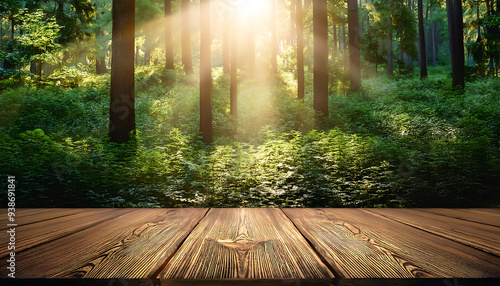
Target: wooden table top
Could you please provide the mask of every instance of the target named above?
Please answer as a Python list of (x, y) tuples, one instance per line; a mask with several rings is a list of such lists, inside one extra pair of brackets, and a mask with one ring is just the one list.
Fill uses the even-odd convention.
[[(144, 279), (154, 285), (228, 285), (236, 283), (243, 285), (350, 285), (349, 280), (386, 278), (390, 281), (413, 281), (417, 278), (500, 278), (500, 209), (283, 209), (273, 208), (201, 209), (190, 208), (186, 209), (17, 209), (16, 214), (15, 239), (16, 278), (45, 278)], [(6, 278), (9, 272), (7, 259), (12, 255), (7, 245), (10, 238), (7, 211), (3, 209), (0, 226), (0, 278)]]

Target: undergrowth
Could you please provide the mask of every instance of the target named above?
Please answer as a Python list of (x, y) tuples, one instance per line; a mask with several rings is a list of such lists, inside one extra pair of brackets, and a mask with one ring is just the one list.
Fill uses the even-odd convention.
[(229, 78), (219, 69), (214, 69), (213, 94), (213, 109), (215, 142), (210, 145), (202, 144), (198, 133), (199, 111), (199, 94), (197, 78), (183, 75), (181, 71), (166, 71), (159, 67), (139, 69), (136, 73), (136, 92), (137, 136), (127, 144), (120, 145), (109, 142), (107, 138), (109, 103), (109, 75), (74, 78), (77, 82), (63, 88), (51, 85), (39, 89), (27, 86), (6, 88), (0, 94), (0, 151), (0, 172), (4, 177), (8, 174), (16, 175), (19, 206), (36, 207), (309, 207), (489, 207), (500, 205), (500, 80), (486, 79), (469, 82), (463, 95), (448, 89), (449, 83), (441, 78), (422, 80), (411, 78), (389, 79), (383, 77), (365, 80), (362, 92), (351, 94), (334, 92), (330, 97), (330, 115), (322, 123), (312, 109), (311, 77), (306, 78), (307, 89), (305, 102), (295, 99), (291, 76), (287, 74), (264, 81), (245, 79), (239, 83), (238, 122), (231, 119), (229, 107)]

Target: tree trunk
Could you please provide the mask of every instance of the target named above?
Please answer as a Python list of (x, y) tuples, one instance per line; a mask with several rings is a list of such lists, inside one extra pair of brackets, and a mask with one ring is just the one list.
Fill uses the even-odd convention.
[[(478, 22), (479, 22), (480, 18), (480, 3), (481, 2), (477, 1), (477, 5), (476, 18)], [(478, 28), (478, 40), (482, 39), (481, 38), (481, 31), (479, 23), (478, 23), (477, 30)]]
[(212, 86), (211, 63), (211, 55), (210, 16), (210, 0), (200, 0), (200, 130), (204, 143), (211, 143), (213, 134), (212, 121), (212, 98), (211, 94)]
[(432, 50), (433, 56), (432, 54), (433, 63), (433, 67), (436, 67), (437, 63), (437, 53), (438, 49), (436, 36), (437, 30), (436, 23), (434, 20), (432, 23), (432, 38), (431, 36), (432, 42)]
[(423, 7), (422, 0), (418, 0), (418, 19), (419, 25), (420, 53), (420, 77), (422, 78), (426, 78), (427, 76), (427, 71), (426, 52), (425, 39), (424, 28), (423, 11)]
[(166, 29), (165, 33), (166, 39), (166, 69), (174, 69), (173, 43), (172, 34), (172, 17), (171, 0), (164, 0), (165, 19), (166, 23)]
[(358, 5), (357, 0), (348, 0), (348, 14), (349, 36), (349, 50), (350, 66), (349, 77), (352, 91), (358, 91), (361, 87), (361, 76), (360, 53), (360, 31), (359, 26)]
[(231, 36), (231, 70), (230, 93), (230, 113), (232, 117), (234, 129), (235, 133), (237, 130), (237, 87), (238, 83), (237, 74), (238, 42), (238, 15), (235, 8), (231, 13), (231, 24), (232, 28), (230, 38)]
[(290, 2), (292, 2), (290, 6), (290, 26), (289, 41), (289, 45), (294, 46), (294, 42), (296, 34), (296, 12), (295, 5), (293, 5), (293, 1)]
[(230, 49), (231, 45), (230, 40), (231, 42), (230, 35), (231, 31), (230, 30), (230, 25), (228, 24), (230, 20), (230, 16), (229, 12), (225, 12), (224, 17), (223, 29), (222, 34), (222, 45), (223, 67), (223, 71), (225, 74), (229, 74), (230, 72), (231, 51)]
[(277, 13), (275, 0), (271, 0), (271, 34), (272, 32), (271, 39), (271, 69), (272, 73), (277, 74), (277, 59), (278, 39), (277, 35), (276, 18), (276, 13)]
[(455, 40), (456, 53), (455, 54), (456, 58), (454, 71), (451, 74), (455, 74), (454, 79), (454, 86), (456, 87), (465, 88), (465, 58), (463, 30), (463, 15), (462, 0), (454, 0), (455, 6), (454, 4), (455, 15), (454, 32), (456, 33)]
[[(98, 38), (103, 36), (103, 31), (99, 29), (96, 33), (96, 44), (97, 42), (96, 48), (97, 52), (96, 59), (96, 74), (102, 74), (106, 73), (106, 65), (105, 61), (104, 48), (98, 44)], [(97, 5), (96, 3), (94, 9), (97, 10)], [(96, 14), (96, 20), (98, 16)]]
[(388, 20), (388, 24), (387, 51), (387, 72), (388, 76), (393, 76), (394, 74), (393, 69), (393, 52), (392, 33), (392, 17), (389, 13)]
[[(399, 49), (400, 59), (400, 60), (403, 64), (404, 62), (404, 52), (402, 48)], [(399, 26), (399, 34), (401, 35), (403, 35), (403, 30), (402, 26)], [(400, 38), (400, 47), (402, 46), (402, 36)]]
[(129, 141), (131, 133), (135, 132), (134, 86), (134, 48), (135, 26), (135, 0), (113, 0), (112, 16), (113, 20), (112, 35), (112, 53), (111, 76), (110, 101), (110, 117), (109, 134), (111, 142), (121, 143)]
[(33, 60), (33, 61), (30, 62), (30, 72), (35, 75), (39, 74), (37, 72), (37, 62)]
[(461, 0), (447, 0), (446, 3), (447, 7), (449, 27), (450, 49), (452, 69), (452, 86), (456, 88), (462, 89), (465, 83), (464, 80), (464, 71), (465, 73), (463, 34), (463, 22), (462, 5)]
[(191, 53), (191, 39), (190, 32), (191, 28), (190, 13), (190, 0), (181, 0), (181, 34), (182, 56), (182, 61), (184, 68), (185, 74), (191, 74), (193, 73)]
[(333, 28), (333, 51), (334, 57), (337, 53), (337, 27), (334, 23)]
[(38, 75), (40, 82), (42, 78), (42, 62), (43, 61), (39, 60), (37, 62), (37, 70), (36, 68)]
[[(305, 57), (304, 62), (305, 66), (307, 66), (308, 72), (313, 72), (313, 60), (311, 60), (311, 55), (313, 48), (312, 46), (311, 48), (311, 33), (306, 33), (306, 45), (305, 45), (307, 48), (307, 57)], [(304, 9), (307, 11), (309, 11), (312, 5), (312, 0), (304, 0)]]
[[(446, 4), (448, 21), (449, 42), (450, 56), (450, 58), (452, 66), (452, 77), (454, 77), (453, 74), (453, 68), (455, 56), (454, 55), (456, 51), (455, 50), (454, 43), (455, 45), (455, 40), (454, 38), (456, 34), (453, 30), (455, 28), (453, 27), (454, 21), (454, 11), (453, 7), (454, 5), (453, 0), (446, 0)], [(453, 84), (454, 86), (454, 82), (453, 80)]]
[(146, 65), (150, 65), (151, 61), (152, 40), (151, 37), (152, 37), (151, 33), (147, 32), (145, 36), (144, 51), (145, 56), (144, 57), (144, 64)]
[(346, 32), (346, 27), (344, 23), (342, 26), (342, 49), (344, 53), (345, 55), (347, 51), (347, 47)]
[[(328, 39), (327, 4), (327, 0), (313, 0), (313, 23), (314, 45), (314, 109), (323, 113), (325, 117), (328, 115)], [(355, 1), (357, 0), (350, 0)]]
[(106, 73), (106, 67), (105, 60), (105, 56), (98, 56), (96, 59), (96, 74), (102, 74)]
[(303, 100), (304, 96), (305, 87), (304, 76), (304, 67), (303, 44), (303, 19), (302, 4), (302, 0), (295, 0), (297, 15), (296, 19), (297, 45), (297, 70), (298, 92), (298, 98)]
[[(488, 64), (490, 68), (490, 73), (493, 74), (494, 74), (494, 49), (488, 49), (489, 62)], [(493, 3), (489, 3), (491, 2), (488, 0), (485, 1), (486, 7), (486, 15), (491, 15), (495, 12), (494, 11)], [(491, 34), (492, 32), (490, 27), (486, 26), (485, 29), (485, 33), (487, 34)], [(486, 44), (489, 44), (489, 40), (488, 43)]]
[(256, 36), (255, 38), (256, 33), (255, 28), (253, 24), (255, 20), (253, 13), (252, 13), (247, 16), (249, 25), (248, 23), (247, 45), (247, 54), (245, 58), (247, 60), (246, 65), (246, 70), (247, 68), (246, 75), (250, 78), (254, 78), (255, 74), (255, 68), (256, 46)]
[(135, 46), (135, 65), (138, 66), (139, 64), (139, 52), (140, 48), (137, 44), (137, 46)]

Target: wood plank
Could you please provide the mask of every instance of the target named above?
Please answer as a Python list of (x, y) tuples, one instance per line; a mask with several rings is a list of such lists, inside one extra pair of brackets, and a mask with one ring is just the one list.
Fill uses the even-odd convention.
[[(104, 279), (115, 278), (138, 279), (150, 278), (166, 261), (175, 251), (192, 229), (206, 213), (207, 209), (134, 209), (127, 213), (89, 228), (53, 241), (16, 254), (16, 277), (21, 278), (95, 278)], [(0, 263), (0, 277), (6, 277), (5, 258)]]
[(464, 220), (486, 224), (494, 226), (500, 227), (500, 210), (496, 209), (455, 209), (433, 208), (429, 208), (425, 209), (416, 209), (416, 210), (445, 216)]
[[(74, 214), (89, 211), (93, 209), (73, 209), (65, 208), (43, 209), (29, 209), (16, 209), (15, 216), (15, 223), (19, 226), (52, 219), (64, 216), (68, 216)], [(6, 226), (9, 222), (8, 223), (7, 209), (2, 209), (2, 215), (0, 218), (0, 230), (6, 229), (10, 228)]]
[(216, 279), (224, 280), (230, 284), (234, 284), (236, 279), (242, 281), (246, 279), (271, 280), (278, 284), (288, 279), (296, 279), (303, 282), (310, 280), (318, 285), (329, 285), (334, 276), (315, 253), (294, 226), (279, 209), (263, 208), (261, 209), (211, 209), (205, 217), (193, 231), (178, 251), (158, 276), (164, 284), (169, 285), (177, 280), (189, 280), (196, 279), (207, 282)]
[[(50, 219), (45, 219), (46, 217), (54, 217), (49, 214), (53, 212), (60, 214), (57, 209), (46, 209), (38, 216), (43, 220), (39, 222), (15, 227), (16, 237), (16, 252), (20, 252), (37, 245), (49, 242), (96, 225), (104, 221), (112, 219), (116, 217), (132, 211), (132, 209), (93, 209), (71, 215)], [(8, 256), (11, 251), (6, 247), (0, 249), (0, 260)], [(7, 241), (8, 233), (5, 231), (0, 232), (0, 241)]]
[(178, 279), (174, 280), (162, 280), (160, 285), (173, 286), (226, 286), (230, 285), (247, 286), (311, 286), (334, 286), (334, 284), (329, 281), (323, 280), (314, 280), (292, 279), (282, 279), (278, 280), (274, 279), (205, 279), (199, 280), (187, 279)]
[(419, 229), (441, 236), (495, 255), (500, 257), (500, 227), (491, 226), (477, 223), (424, 212), (418, 210), (408, 209), (370, 209), (366, 211), (378, 214)]
[(436, 235), (431, 234), (378, 215), (366, 212), (361, 209), (283, 209), (302, 233), (331, 266), (344, 278), (402, 278), (406, 277), (467, 278), (490, 278), (500, 277), (500, 258), (495, 256)]

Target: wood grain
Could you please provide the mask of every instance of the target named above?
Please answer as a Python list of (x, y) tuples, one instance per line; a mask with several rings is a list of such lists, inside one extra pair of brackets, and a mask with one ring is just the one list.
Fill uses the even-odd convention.
[(441, 236), (495, 255), (500, 257), (500, 227), (491, 226), (463, 220), (448, 217), (411, 209), (370, 209), (367, 211), (387, 217), (394, 220), (431, 233)]
[[(87, 209), (86, 211), (74, 213), (62, 212), (56, 209), (48, 209), (37, 215), (41, 221), (15, 227), (16, 235), (16, 252), (20, 252), (40, 244), (46, 243), (77, 232), (124, 214), (130, 212), (132, 209)], [(11, 251), (6, 248), (0, 248), (0, 260), (8, 256)], [(0, 240), (3, 241), (7, 238), (7, 231), (0, 232)], [(56, 217), (47, 214), (54, 212)]]
[(167, 280), (198, 279), (209, 281), (215, 279), (246, 279), (269, 280), (298, 279), (297, 281), (306, 279), (331, 282), (333, 275), (314, 252), (293, 225), (279, 209), (211, 209), (205, 217), (194, 230), (158, 277), (169, 285)]
[(429, 209), (416, 209), (416, 210), (445, 216), (459, 219), (469, 221), (500, 227), (500, 210), (496, 209), (452, 209), (434, 208)]
[(500, 258), (442, 237), (434, 235), (378, 215), (367, 212), (361, 209), (283, 209), (302, 233), (325, 259), (344, 278), (391, 278), (418, 277), (432, 277), (445, 278), (449, 277), (466, 278), (475, 278), (500, 277)]
[[(206, 213), (207, 209), (133, 209), (127, 213), (76, 233), (71, 234), (56, 240), (16, 254), (17, 262), (16, 278), (116, 278), (139, 279), (148, 278), (159, 269), (174, 252), (196, 224)], [(6, 277), (5, 259), (0, 264), (0, 277)]]
[[(18, 226), (25, 225), (33, 223), (65, 216), (69, 216), (74, 214), (88, 211), (92, 211), (94, 209), (78, 209), (60, 208), (55, 209), (51, 209), (48, 212), (47, 209), (16, 209), (15, 216), (15, 222)], [(8, 222), (7, 209), (2, 209), (2, 215), (0, 218), (0, 230), (6, 229), (10, 228), (6, 226)]]

